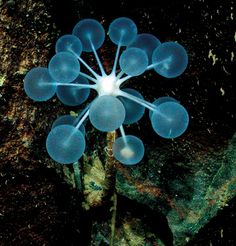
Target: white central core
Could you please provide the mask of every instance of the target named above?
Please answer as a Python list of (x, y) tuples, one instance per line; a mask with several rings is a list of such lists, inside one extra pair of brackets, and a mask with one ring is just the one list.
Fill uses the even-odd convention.
[(116, 76), (112, 75), (105, 75), (107, 76), (100, 77), (98, 80), (97, 85), (97, 89), (99, 96), (107, 95), (111, 95), (116, 96), (119, 89), (119, 86), (117, 86), (117, 80)]

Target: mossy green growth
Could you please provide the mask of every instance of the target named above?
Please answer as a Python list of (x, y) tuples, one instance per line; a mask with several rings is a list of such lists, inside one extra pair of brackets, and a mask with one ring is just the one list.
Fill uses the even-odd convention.
[(99, 158), (95, 152), (91, 157), (89, 157), (85, 155), (83, 165), (84, 165), (84, 169), (83, 182), (84, 190), (83, 190), (85, 201), (83, 205), (86, 210), (90, 209), (92, 207), (100, 206), (103, 202), (103, 198), (105, 194), (105, 190), (107, 189), (106, 176), (105, 170), (102, 162)]

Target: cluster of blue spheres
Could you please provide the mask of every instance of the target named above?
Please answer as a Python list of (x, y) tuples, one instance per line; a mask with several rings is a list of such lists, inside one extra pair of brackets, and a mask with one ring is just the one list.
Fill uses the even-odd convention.
[[(69, 115), (61, 116), (54, 122), (46, 141), (46, 146), (48, 153), (52, 159), (61, 164), (69, 164), (78, 161), (84, 153), (86, 144), (84, 124), (87, 118), (96, 129), (103, 132), (110, 132), (119, 128), (121, 136), (116, 139), (113, 145), (113, 155), (120, 162), (127, 165), (133, 165), (139, 163), (144, 155), (144, 144), (138, 137), (125, 134), (123, 125), (135, 123), (144, 115), (145, 108), (149, 110), (149, 116), (153, 129), (159, 136), (169, 139), (175, 138), (184, 133), (188, 126), (189, 118), (187, 111), (178, 101), (171, 97), (160, 97), (152, 103), (146, 101), (138, 91), (130, 88), (123, 88), (123, 83), (132, 77), (138, 76), (151, 69), (166, 78), (174, 78), (183, 73), (188, 63), (188, 57), (185, 48), (176, 42), (166, 42), (162, 43), (153, 35), (146, 33), (138, 33), (136, 25), (131, 19), (124, 17), (116, 19), (110, 24), (108, 34), (110, 39), (117, 47), (112, 70), (108, 75), (104, 69), (97, 52), (104, 42), (106, 36), (103, 26), (97, 21), (93, 19), (83, 19), (76, 24), (71, 34), (62, 36), (57, 40), (55, 48), (56, 53), (51, 59), (47, 67), (37, 67), (30, 70), (26, 75), (24, 81), (24, 88), (27, 95), (35, 101), (45, 101), (56, 95), (63, 104), (70, 106), (78, 106), (87, 100), (92, 89), (97, 91), (97, 97), (76, 117)], [(99, 68), (99, 74), (92, 69), (81, 57), (82, 52), (93, 52)], [(88, 74), (81, 71), (81, 64), (87, 69)]]

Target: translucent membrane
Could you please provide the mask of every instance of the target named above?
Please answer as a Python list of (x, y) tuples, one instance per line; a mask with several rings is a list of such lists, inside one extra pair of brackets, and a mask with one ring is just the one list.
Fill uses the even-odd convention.
[(119, 62), (120, 67), (122, 71), (128, 75), (133, 76), (137, 76), (143, 73), (146, 69), (148, 65), (148, 59), (147, 55), (142, 49), (136, 48), (128, 48), (121, 54)]
[[(124, 124), (131, 124), (136, 122), (141, 119), (145, 111), (145, 108), (141, 105), (127, 98), (121, 97), (119, 97), (125, 108), (126, 116), (125, 114), (125, 119), (123, 123)], [(142, 99), (143, 99), (143, 96), (137, 91), (133, 89), (127, 88), (121, 90), (123, 91), (130, 94)]]
[(82, 44), (79, 38), (73, 35), (66, 35), (62, 36), (57, 40), (55, 48), (56, 48), (56, 53), (65, 51), (66, 52), (70, 52), (76, 56), (80, 56), (82, 51)]
[(101, 131), (107, 132), (112, 131), (120, 127), (124, 121), (125, 117), (125, 109), (123, 105), (120, 100), (115, 97), (106, 95), (105, 96), (101, 96), (96, 99), (93, 101), (89, 110), (89, 117), (91, 122), (94, 127)]
[(110, 24), (108, 34), (112, 42), (116, 44), (117, 45), (126, 46), (128, 45), (136, 38), (137, 34), (137, 29), (136, 24), (130, 19), (125, 17), (121, 17), (116, 19)]
[(146, 33), (142, 33), (142, 34), (137, 35), (136, 39), (127, 47), (129, 48), (134, 47), (139, 48), (146, 52), (147, 56), (148, 56), (149, 64), (153, 63), (152, 62), (152, 56), (153, 52), (161, 43), (154, 35)]
[(142, 141), (138, 138), (132, 135), (128, 135), (126, 136), (117, 138), (114, 143), (112, 148), (114, 157), (120, 162), (126, 165), (134, 165), (141, 161), (144, 155), (144, 146)]
[(77, 56), (75, 56), (69, 52), (60, 52), (55, 55), (54, 55), (50, 61), (48, 66), (50, 75), (58, 82), (64, 83), (69, 82), (71, 82), (77, 78), (80, 72), (80, 64), (76, 57)]
[(64, 164), (68, 164), (73, 163), (79, 159), (82, 155), (84, 153), (85, 147), (85, 140), (83, 134), (73, 126), (67, 125), (60, 125), (52, 129), (47, 138), (46, 142), (46, 146), (48, 153), (52, 159), (59, 163)]
[[(65, 115), (58, 117), (54, 122), (52, 126), (52, 129), (60, 125), (67, 125), (76, 126), (77, 121), (78, 123), (77, 117), (69, 115)], [(79, 129), (85, 137), (85, 129), (84, 125), (81, 125), (79, 128)]]
[(93, 50), (92, 45), (93, 45), (95, 50), (99, 49), (102, 45), (105, 39), (105, 32), (103, 26), (97, 21), (93, 19), (85, 19), (80, 21), (75, 25), (75, 26), (72, 33), (80, 39), (82, 44), (83, 50), (83, 51), (88, 52), (94, 51)]
[[(62, 103), (69, 106), (76, 106), (81, 104), (85, 101), (86, 101), (89, 95), (90, 91), (90, 89), (88, 88), (83, 88), (71, 86), (61, 86), (59, 85), (56, 92), (57, 94), (57, 96)], [(79, 84), (89, 84), (88, 80), (86, 78), (79, 75), (72, 83)]]
[(187, 66), (188, 62), (188, 58), (187, 53), (183, 46), (177, 43), (173, 42), (165, 42), (160, 45), (154, 50), (152, 58), (153, 67), (156, 72), (163, 76), (167, 78), (173, 78), (178, 76), (183, 73)]
[(55, 94), (56, 90), (56, 83), (49, 73), (48, 69), (43, 67), (38, 67), (31, 69), (26, 75), (24, 79), (24, 89), (27, 95), (32, 99), (36, 101), (45, 101), (49, 99)]
[[(166, 96), (162, 97), (160, 97), (153, 102), (153, 105), (158, 106), (163, 103), (168, 102), (172, 102), (170, 101), (178, 103), (178, 101), (172, 97)], [(151, 119), (153, 112), (153, 110), (149, 110), (149, 115), (150, 119)]]
[(152, 114), (151, 120), (152, 126), (156, 133), (162, 137), (165, 138), (175, 138), (183, 134), (187, 128), (189, 123), (189, 118), (188, 114), (186, 110), (183, 106), (178, 103), (174, 102), (166, 102), (161, 104), (157, 107), (157, 111)]

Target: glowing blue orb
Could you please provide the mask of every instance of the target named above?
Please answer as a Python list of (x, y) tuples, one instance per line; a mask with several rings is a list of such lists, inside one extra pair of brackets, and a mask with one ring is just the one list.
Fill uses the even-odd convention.
[(30, 70), (26, 75), (24, 79), (24, 89), (28, 97), (29, 97), (35, 101), (45, 101), (49, 99), (55, 94), (56, 90), (56, 85), (55, 81), (51, 76), (49, 73), (47, 68), (42, 67), (38, 67)]
[(79, 57), (81, 55), (82, 51), (82, 44), (79, 38), (73, 35), (63, 35), (57, 40), (55, 48), (57, 53), (60, 52), (70, 52), (74, 55)]
[(178, 103), (174, 102), (166, 102), (161, 104), (157, 107), (157, 111), (152, 114), (151, 120), (152, 126), (155, 132), (159, 135), (164, 138), (174, 138), (178, 137), (183, 134), (186, 130), (188, 126), (189, 122), (189, 118), (188, 114), (186, 110), (183, 106)]
[(68, 125), (60, 125), (52, 129), (48, 136), (46, 141), (46, 145), (47, 151), (51, 158), (57, 162), (61, 164), (70, 164), (76, 162), (81, 157), (84, 152), (85, 148), (85, 140), (83, 135), (79, 130), (72, 126)]
[(126, 46), (130, 44), (136, 38), (137, 34), (137, 28), (135, 23), (130, 19), (126, 17), (121, 17), (116, 19), (110, 24), (108, 34), (112, 42), (116, 44), (117, 45)]
[[(62, 103), (69, 106), (77, 106), (81, 104), (85, 101), (86, 101), (89, 95), (90, 91), (90, 89), (88, 88), (84, 88), (68, 86), (61, 86), (59, 85), (56, 92), (57, 96)], [(85, 78), (79, 75), (72, 83), (77, 84), (89, 84), (88, 80)]]
[(128, 75), (133, 76), (137, 76), (143, 74), (146, 69), (148, 65), (148, 59), (147, 55), (142, 49), (136, 48), (128, 48), (128, 49), (124, 51), (121, 55), (119, 62), (121, 70)]
[(94, 100), (89, 110), (89, 117), (91, 122), (94, 127), (101, 131), (108, 132), (113, 131), (120, 127), (124, 121), (125, 117), (125, 109), (123, 105), (120, 100), (115, 97), (106, 95), (102, 96), (101, 96)]
[(48, 67), (50, 75), (52, 76), (54, 80), (58, 82), (63, 83), (71, 82), (77, 78), (80, 72), (80, 64), (76, 57), (72, 54), (69, 52), (60, 52), (55, 55), (52, 58), (49, 63)]
[(83, 51), (88, 52), (94, 51), (93, 50), (93, 46), (95, 50), (99, 49), (102, 45), (105, 39), (105, 32), (103, 26), (97, 21), (93, 19), (84, 19), (80, 21), (75, 25), (75, 26), (72, 33), (80, 39), (82, 43)]
[(186, 51), (183, 46), (177, 43), (173, 42), (165, 42), (160, 45), (154, 50), (152, 58), (152, 62), (155, 66), (154, 65), (154, 70), (161, 75), (167, 78), (173, 78), (178, 76), (183, 73), (187, 66), (188, 62), (188, 56)]
[(114, 143), (112, 148), (114, 157), (120, 162), (126, 165), (134, 165), (141, 161), (144, 155), (144, 146), (142, 141), (138, 138), (132, 135), (128, 135), (124, 137), (126, 138), (121, 137), (117, 138)]

